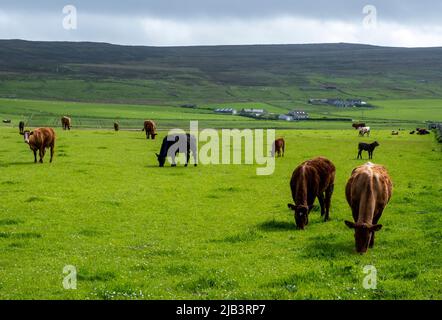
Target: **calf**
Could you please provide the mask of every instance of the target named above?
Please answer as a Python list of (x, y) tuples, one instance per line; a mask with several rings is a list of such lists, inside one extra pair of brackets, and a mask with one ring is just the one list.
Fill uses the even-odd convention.
[(332, 195), (334, 188), (334, 182), (336, 169), (331, 161), (323, 157), (319, 157), (305, 162), (298, 166), (293, 173), (290, 183), (293, 201), (296, 205), (288, 204), (288, 207), (293, 210), (296, 224), (299, 229), (303, 230), (308, 223), (308, 216), (313, 207), (315, 199), (318, 198), (321, 209), (321, 216), (324, 216), (325, 221), (329, 220), (329, 213)]
[(55, 131), (51, 128), (39, 128), (32, 131), (27, 130), (23, 132), (24, 142), (27, 143), (34, 154), (34, 162), (37, 163), (37, 151), (39, 151), (40, 163), (43, 163), (43, 160), (45, 153), (46, 148), (50, 148), (51, 155), (50, 162), (52, 162), (54, 153), (55, 141)]
[(348, 203), (351, 208), (354, 222), (345, 221), (345, 224), (350, 228), (355, 230), (355, 239), (356, 251), (359, 253), (365, 253), (369, 246), (371, 249), (374, 245), (375, 232), (380, 230), (383, 227), (378, 222), (382, 215), (384, 209), (390, 200), (392, 193), (392, 183), (387, 171), (383, 166), (368, 163), (353, 170), (351, 177), (346, 186), (346, 198)]
[(284, 157), (285, 149), (285, 140), (282, 138), (275, 140), (272, 147), (272, 151), (271, 153), (272, 157), (275, 157), (275, 154), (278, 154), (278, 157)]
[(369, 138), (371, 132), (371, 128), (369, 127), (363, 127), (359, 129), (359, 136), (363, 137), (364, 135), (365, 137), (366, 133)]
[(68, 116), (64, 116), (61, 118), (61, 122), (62, 124), (63, 130), (70, 130), (71, 128), (71, 118), (67, 117)]
[(358, 150), (359, 150), (358, 154), (357, 159), (362, 159), (362, 151), (368, 151), (369, 156), (369, 160), (373, 158), (373, 154), (376, 147), (380, 146), (380, 145), (376, 140), (375, 142), (370, 144), (364, 143), (359, 143), (359, 145)]
[(114, 125), (114, 129), (115, 131), (119, 131), (119, 123), (115, 122)]
[(144, 120), (144, 125), (142, 131), (145, 131), (146, 133), (146, 139), (149, 139), (150, 137), (154, 140), (157, 134), (156, 131), (156, 125), (154, 121), (150, 120), (146, 120), (145, 122)]
[(193, 156), (195, 164), (194, 165), (196, 168), (197, 164), (197, 160), (196, 139), (193, 135), (187, 134), (178, 134), (174, 135), (173, 134), (166, 136), (163, 140), (160, 152), (160, 154), (156, 154), (160, 167), (164, 167), (165, 162), (167, 157), (170, 156), (172, 159), (172, 167), (176, 166), (175, 160), (175, 156), (179, 153), (186, 153), (186, 162), (185, 166), (187, 167), (189, 162), (190, 156), (190, 152), (192, 151)]
[(19, 124), (19, 133), (22, 135), (24, 132), (25, 125), (24, 121), (20, 121)]

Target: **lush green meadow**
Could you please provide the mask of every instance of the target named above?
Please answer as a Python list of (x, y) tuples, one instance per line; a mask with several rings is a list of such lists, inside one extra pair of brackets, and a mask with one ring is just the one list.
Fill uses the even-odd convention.
[[(178, 105), (140, 105), (73, 102), (9, 99), (0, 99), (0, 118), (13, 120), (12, 126), (17, 126), (20, 120), (25, 120), (27, 127), (52, 126), (59, 126), (61, 115), (68, 115), (72, 117), (74, 128), (112, 128), (115, 121), (119, 122), (122, 129), (140, 129), (144, 119), (154, 119), (160, 129), (168, 129), (178, 127), (188, 127), (190, 120), (198, 120), (202, 128), (268, 128), (291, 129), (341, 129), (351, 127), (351, 120), (364, 121), (374, 129), (414, 129), (418, 127), (425, 127), (427, 121), (442, 122), (442, 100), (435, 99), (419, 100), (389, 100), (373, 102), (375, 108), (341, 108), (303, 104), (294, 104), (290, 102), (277, 101), (272, 103), (256, 102), (208, 103), (199, 105), (196, 109), (182, 108)], [(218, 107), (231, 107), (239, 110), (243, 108), (261, 108), (276, 114), (286, 114), (289, 110), (298, 109), (305, 110), (310, 114), (311, 120), (295, 122), (268, 120), (260, 120), (239, 116), (216, 114), (213, 109)]]
[[(202, 165), (195, 167), (158, 168), (154, 153), (159, 151), (163, 131), (156, 141), (146, 140), (142, 132), (75, 129), (69, 132), (55, 129), (58, 136), (54, 163), (34, 164), (32, 153), (15, 128), (2, 126), (0, 134), (0, 299), (263, 299), (442, 299), (442, 253), (441, 249), (442, 211), (441, 195), (442, 185), (441, 148), (432, 136), (391, 135), (389, 130), (375, 130), (371, 138), (360, 139), (354, 130), (289, 130), (276, 132), (288, 142), (286, 156), (277, 160), (275, 173), (270, 176), (256, 176), (256, 165)], [(356, 160), (357, 144), (360, 140), (381, 142), (373, 161), (387, 166), (394, 183), (393, 197), (381, 220), (384, 228), (378, 233), (376, 247), (365, 255), (355, 254), (353, 233), (343, 223), (352, 216), (344, 198), (344, 187), (352, 169), (368, 160)], [(310, 225), (305, 231), (295, 230), (293, 215), (286, 206), (291, 200), (289, 182), (292, 171), (301, 161), (320, 155), (329, 157), (337, 167), (336, 187), (332, 202), (331, 221), (323, 224), (317, 211), (312, 213)], [(78, 273), (77, 290), (64, 290), (62, 283), (66, 264), (76, 266)], [(377, 290), (365, 290), (362, 285), (365, 265), (374, 265), (378, 272)], [(1, 115), (12, 115), (2, 107), (7, 104), (2, 100)]]

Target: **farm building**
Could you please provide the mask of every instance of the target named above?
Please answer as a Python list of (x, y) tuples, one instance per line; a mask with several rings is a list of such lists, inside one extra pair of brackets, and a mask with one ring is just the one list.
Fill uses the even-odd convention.
[(266, 114), (266, 110), (262, 109), (257, 109), (251, 108), (253, 109), (243, 109), (240, 111), (240, 115), (244, 116), (253, 117), (260, 117)]
[(294, 119), (292, 120), (305, 120), (309, 119), (309, 114), (307, 112), (300, 110), (294, 110), (290, 112), (289, 111), (288, 116), (290, 116)]
[(288, 115), (279, 115), (278, 119), (281, 120), (289, 121), (293, 121), (293, 117)]
[(366, 106), (367, 104), (366, 102), (361, 99), (345, 99), (333, 98), (331, 99), (309, 99), (308, 102), (309, 104), (322, 105), (330, 105), (338, 107), (357, 107)]
[(232, 108), (218, 108), (214, 110), (215, 113), (228, 114), (235, 115), (237, 114), (237, 110)]

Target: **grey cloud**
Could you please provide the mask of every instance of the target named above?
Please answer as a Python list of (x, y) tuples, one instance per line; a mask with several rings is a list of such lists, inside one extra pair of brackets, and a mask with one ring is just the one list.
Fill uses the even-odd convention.
[(79, 11), (96, 14), (144, 16), (155, 16), (187, 20), (196, 17), (242, 17), (246, 18), (255, 17), (264, 17), (278, 15), (302, 16), (311, 18), (349, 20), (359, 19), (363, 7), (368, 4), (376, 5), (379, 16), (390, 21), (400, 22), (439, 21), (442, 10), (442, 1), (438, 0), (309, 0), (194, 0), (149, 0), (145, 1), (139, 0), (113, 1), (97, 0), (93, 1), (87, 0), (43, 0), (39, 1), (31, 0), (1, 0), (0, 9), (25, 12), (43, 12), (55, 14), (60, 12), (62, 7), (67, 4), (74, 4)]

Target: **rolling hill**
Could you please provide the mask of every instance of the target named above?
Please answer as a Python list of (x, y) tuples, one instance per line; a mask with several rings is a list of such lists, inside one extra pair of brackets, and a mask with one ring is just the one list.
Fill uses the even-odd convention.
[(36, 42), (17, 40), (0, 40), (0, 98), (13, 98), (130, 103), (154, 103), (165, 104), (187, 102), (220, 102), (259, 101), (279, 104), (303, 103), (310, 97), (357, 97), (368, 99), (442, 98), (442, 48), (396, 48), (349, 44), (273, 45), (240, 46), (164, 47), (121, 46), (103, 43), (71, 42)]

